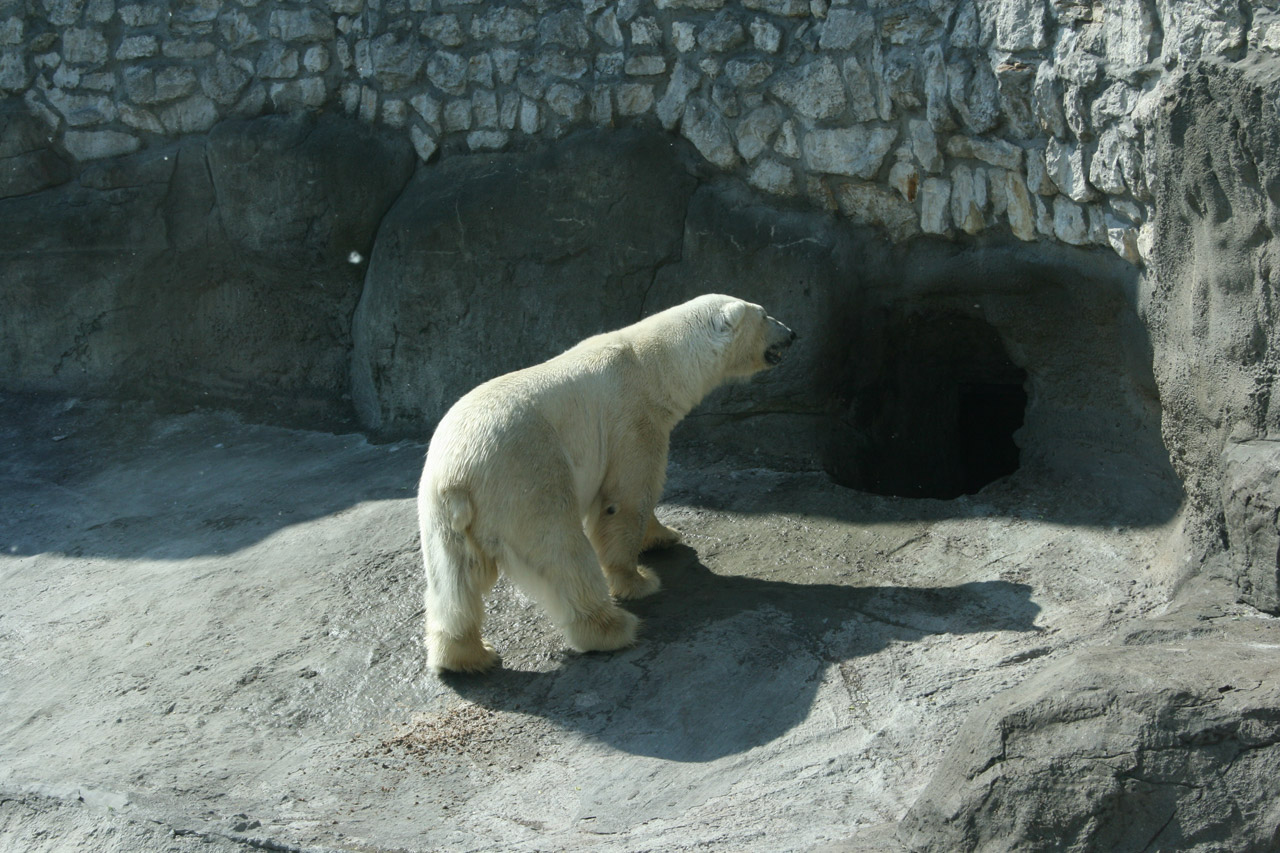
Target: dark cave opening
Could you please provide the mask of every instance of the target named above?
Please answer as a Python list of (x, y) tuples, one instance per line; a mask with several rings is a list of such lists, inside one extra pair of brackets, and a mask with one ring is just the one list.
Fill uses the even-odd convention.
[(1022, 426), (1028, 400), (1025, 371), (1012, 361), (997, 331), (982, 319), (953, 311), (920, 309), (882, 314), (850, 354), (849, 380), (842, 398), (848, 403), (827, 456), (827, 471), (837, 483), (863, 491), (900, 497), (950, 499), (973, 493), (1019, 469), (1020, 451), (1015, 435)]

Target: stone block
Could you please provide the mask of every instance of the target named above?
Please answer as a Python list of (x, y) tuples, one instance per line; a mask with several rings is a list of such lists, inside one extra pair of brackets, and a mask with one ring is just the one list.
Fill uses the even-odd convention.
[(195, 95), (184, 100), (169, 105), (160, 110), (159, 119), (169, 133), (177, 134), (198, 133), (210, 130), (217, 122), (219, 117), (217, 108), (213, 101), (203, 95)]
[(748, 161), (753, 160), (766, 150), (780, 127), (784, 116), (783, 111), (776, 106), (768, 105), (754, 110), (738, 123), (735, 129), (738, 152)]
[(765, 158), (758, 161), (754, 166), (748, 176), (748, 183), (752, 186), (769, 193), (782, 196), (792, 196), (796, 194), (796, 185), (794, 172), (790, 167), (769, 158)]
[(70, 26), (78, 23), (85, 6), (85, 0), (48, 0), (41, 4), (47, 11), (48, 19), (50, 23), (61, 27)]
[(642, 55), (629, 57), (625, 62), (624, 70), (628, 76), (656, 76), (666, 72), (666, 59), (657, 55)]
[(850, 56), (843, 62), (843, 72), (849, 98), (850, 117), (856, 122), (874, 121), (882, 117), (877, 93), (881, 82), (854, 57)]
[(1048, 30), (1046, 18), (1046, 6), (1044, 0), (979, 0), (984, 33), (983, 38), (993, 44), (998, 50), (1013, 52), (1040, 50), (1048, 46)]
[(942, 171), (944, 163), (937, 144), (937, 137), (930, 123), (924, 120), (912, 119), (908, 124), (913, 155), (925, 171), (936, 174)]
[(546, 102), (551, 111), (565, 118), (575, 121), (583, 117), (586, 101), (586, 95), (576, 86), (565, 83), (555, 83), (547, 90)]
[(953, 167), (951, 175), (951, 212), (954, 223), (965, 232), (972, 235), (982, 232), (986, 226), (986, 211), (988, 204), (988, 187), (985, 169), (974, 169), (964, 164), (959, 164)]
[(472, 107), (470, 99), (455, 99), (447, 102), (443, 109), (443, 128), (445, 132), (459, 132), (469, 130), (472, 126)]
[[(445, 51), (435, 51), (425, 63), (425, 73), (430, 82), (446, 94), (459, 95), (465, 93), (468, 62), (462, 55)], [(370, 63), (369, 74), (363, 76), (373, 76), (374, 70)]]
[(655, 100), (652, 86), (647, 84), (621, 84), (617, 90), (617, 104), (618, 112), (624, 116), (639, 116), (647, 113), (653, 108)]
[[(402, 39), (391, 32), (372, 39), (368, 47), (368, 60), (372, 76), (376, 77), (384, 91), (393, 91), (409, 87), (416, 81), (424, 63), (424, 51), (418, 40), (411, 35)], [(446, 90), (453, 94), (461, 94), (451, 90)]]
[(714, 165), (727, 170), (736, 167), (740, 162), (728, 124), (720, 112), (710, 107), (705, 100), (696, 97), (686, 105), (680, 125), (681, 134), (690, 141), (703, 157)]
[(777, 81), (771, 88), (772, 93), (781, 101), (805, 118), (817, 120), (832, 118), (844, 112), (848, 105), (844, 84), (839, 69), (831, 58), (823, 57), (804, 66), (779, 75)]
[(825, 21), (821, 26), (821, 35), (819, 39), (819, 47), (824, 50), (846, 50), (864, 47), (877, 37), (874, 15), (862, 9), (834, 8), (829, 11)]
[(846, 129), (808, 131), (803, 140), (803, 151), (809, 167), (817, 172), (869, 179), (876, 174), (897, 136), (897, 128), (882, 126), (868, 126), (859, 125)]
[(726, 0), (655, 0), (655, 4), (658, 9), (666, 10), (671, 9), (703, 11), (713, 11), (721, 9), (725, 4)]
[(225, 54), (221, 54), (201, 71), (200, 86), (202, 92), (216, 103), (226, 105), (234, 104), (252, 79), (252, 66), (246, 68), (247, 60), (233, 60)]
[(950, 232), (951, 225), (950, 206), (951, 184), (948, 179), (932, 177), (925, 179), (920, 191), (921, 228), (926, 234), (945, 235)]
[(299, 69), (299, 55), (297, 50), (277, 42), (271, 44), (260, 54), (257, 65), (257, 72), (259, 76), (269, 79), (290, 79), (297, 76)]
[(698, 71), (686, 62), (680, 61), (675, 65), (664, 93), (658, 102), (656, 112), (664, 128), (671, 130), (677, 126), (683, 114), (687, 101), (701, 82), (701, 76)]
[(469, 149), (473, 151), (500, 151), (506, 148), (510, 138), (507, 132), (499, 130), (478, 130), (470, 132), (467, 136), (467, 144)]
[(775, 54), (780, 50), (782, 33), (777, 26), (765, 20), (757, 18), (750, 25), (750, 32), (754, 46), (758, 50), (767, 54)]
[(1088, 170), (1085, 151), (1082, 146), (1061, 142), (1055, 138), (1050, 138), (1045, 149), (1045, 163), (1047, 174), (1060, 191), (1074, 201), (1080, 203), (1091, 201), (1097, 197), (1097, 193), (1087, 180)]
[(745, 8), (783, 17), (805, 17), (811, 14), (810, 0), (744, 0), (743, 4)]
[(1053, 199), (1053, 233), (1056, 238), (1071, 245), (1086, 245), (1089, 241), (1088, 227), (1086, 223), (1085, 213), (1083, 208), (1066, 197), (1059, 195)]
[(1035, 208), (1026, 184), (1021, 174), (1013, 171), (999, 173), (1005, 200), (1005, 209), (1011, 231), (1019, 240), (1032, 241), (1036, 239), (1036, 215)]
[(335, 37), (335, 27), (331, 17), (313, 8), (303, 8), (294, 10), (276, 9), (271, 12), (268, 31), (270, 36), (286, 42), (328, 42)]
[(947, 155), (951, 157), (976, 159), (994, 166), (1009, 170), (1021, 169), (1022, 163), (1022, 149), (1017, 146), (999, 139), (988, 139), (954, 135), (949, 138), (946, 147)]
[[(614, 99), (612, 90), (606, 85), (598, 85), (592, 90), (589, 118), (592, 124), (598, 127), (612, 127), (614, 120)], [(652, 88), (648, 86), (650, 101), (648, 107), (652, 107)], [(641, 84), (626, 84), (631, 87)]]
[[(467, 39), (458, 16), (453, 14), (445, 14), (425, 18), (419, 26), (419, 33), (444, 47), (457, 48), (465, 44)], [(471, 34), (473, 38), (482, 39), (489, 37), (488, 18), (474, 18), (471, 23)]]
[(245, 12), (233, 12), (220, 17), (218, 23), (218, 30), (227, 50), (235, 51), (260, 41), (265, 37), (256, 23)]
[(410, 128), (410, 140), (419, 159), (423, 162), (428, 162), (438, 149), (437, 141), (430, 133), (419, 126), (415, 125)]
[(662, 33), (661, 26), (656, 19), (648, 17), (636, 19), (630, 23), (630, 37), (632, 46), (657, 46), (662, 44)]
[(1105, 219), (1108, 243), (1116, 253), (1130, 263), (1140, 267), (1145, 262), (1140, 248), (1139, 229), (1129, 221), (1107, 213)]
[(580, 12), (569, 10), (565, 10), (545, 15), (539, 20), (537, 27), (538, 41), (544, 45), (556, 45), (572, 50), (583, 50), (590, 44), (591, 38)]
[(186, 96), (194, 92), (197, 86), (197, 76), (193, 69), (183, 66), (171, 66), (160, 69), (155, 76), (155, 102), (165, 102), (175, 100)]
[[(689, 53), (697, 47), (696, 34), (696, 29), (693, 23), (688, 21), (677, 21), (672, 24), (672, 42), (678, 52), (683, 53)], [(659, 0), (659, 8), (663, 8)]]
[(156, 37), (148, 35), (132, 36), (123, 38), (115, 54), (116, 59), (125, 61), (156, 56), (159, 52), (159, 44)]
[(924, 86), (926, 117), (931, 127), (937, 132), (949, 131), (955, 127), (955, 120), (950, 107), (949, 88), (949, 79), (940, 46), (934, 45), (927, 48), (924, 53)]
[(774, 70), (773, 64), (767, 61), (751, 59), (745, 60), (731, 60), (726, 62), (724, 70), (725, 77), (736, 87), (740, 89), (751, 89), (759, 86), (771, 76)]
[(1104, 193), (1111, 195), (1119, 195), (1127, 193), (1122, 162), (1126, 159), (1126, 145), (1115, 128), (1109, 128), (1100, 135), (1097, 148), (1090, 161), (1089, 182)]
[(877, 185), (842, 182), (835, 189), (836, 200), (842, 213), (854, 223), (883, 228), (894, 242), (905, 241), (921, 231), (915, 208), (898, 195), (884, 190)]
[(472, 114), (475, 120), (475, 127), (483, 129), (492, 129), (497, 128), (499, 120), (499, 113), (496, 92), (485, 90), (480, 90), (473, 93), (472, 98)]
[(165, 133), (165, 128), (156, 115), (150, 110), (123, 103), (119, 105), (119, 117), (129, 127), (149, 133), (160, 135)]
[(915, 164), (907, 160), (900, 160), (891, 167), (888, 177), (889, 186), (897, 191), (906, 202), (914, 202), (918, 196), (921, 176)]
[(62, 51), (64, 60), (69, 63), (87, 65), (99, 65), (107, 60), (109, 53), (106, 38), (97, 30), (81, 28), (69, 28), (62, 34)]
[(701, 28), (697, 37), (698, 45), (704, 49), (713, 53), (723, 53), (731, 51), (743, 45), (747, 41), (747, 36), (740, 23), (726, 11), (719, 14)]
[(7, 48), (0, 51), (0, 93), (19, 93), (26, 90), (31, 79), (31, 71), (28, 65), (23, 51), (19, 49)]
[(24, 23), (23, 19), (19, 17), (9, 17), (0, 22), (0, 46), (14, 46), (23, 44)]

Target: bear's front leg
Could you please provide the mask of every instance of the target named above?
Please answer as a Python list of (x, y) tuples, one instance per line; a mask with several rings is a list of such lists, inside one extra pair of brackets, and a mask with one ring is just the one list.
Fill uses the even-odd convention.
[(652, 517), (651, 510), (616, 502), (602, 502), (601, 508), (589, 522), (587, 532), (609, 585), (610, 593), (619, 600), (636, 599), (656, 593), (661, 587), (660, 579), (652, 570), (638, 565), (638, 558), (646, 529), (647, 519)]

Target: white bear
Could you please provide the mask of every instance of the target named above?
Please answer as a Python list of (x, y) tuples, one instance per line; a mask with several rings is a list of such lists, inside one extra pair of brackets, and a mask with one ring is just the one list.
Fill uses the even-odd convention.
[(443, 417), (431, 440), (419, 488), (418, 511), (426, 574), (426, 639), (429, 666), (436, 671), (485, 671), (499, 660), (494, 648), (482, 638), (483, 600), (501, 570), (545, 609), (575, 650), (607, 651), (632, 645), (639, 621), (613, 601), (644, 597), (660, 589), (658, 576), (636, 563), (641, 550), (678, 541), (679, 534), (658, 522), (652, 513), (664, 489), (670, 430), (713, 389), (728, 379), (748, 377), (777, 363), (796, 335), (760, 306), (724, 295), (704, 295), (621, 329), (591, 337), (549, 361), (492, 379), (464, 395)]

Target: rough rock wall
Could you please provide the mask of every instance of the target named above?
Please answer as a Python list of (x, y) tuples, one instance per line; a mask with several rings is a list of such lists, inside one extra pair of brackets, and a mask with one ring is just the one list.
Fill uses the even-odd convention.
[(1141, 262), (1151, 194), (1150, 112), (1167, 70), (1209, 56), (1280, 48), (1273, 12), (1226, 0), (1085, 2), (1081, 0), (844, 0), (620, 0), (526, 0), (502, 4), (460, 0), (315, 0), (293, 3), (217, 0), (0, 0), (0, 95), (20, 95), (53, 149), (25, 137), (0, 144), (0, 196), (27, 192), (65, 179), (65, 159), (84, 162), (130, 153), (184, 135), (206, 132), (221, 120), (297, 110), (334, 109), (402, 135), (425, 161), (439, 151), (493, 151), (585, 127), (657, 122), (684, 135), (714, 165), (779, 198), (802, 198), (855, 222), (879, 225), (900, 241), (917, 233), (949, 235), (1007, 228), (1018, 238), (1110, 247), (1132, 262)]
[(1280, 612), (1280, 505), (1275, 476), (1280, 467), (1280, 408), (1272, 398), (1280, 367), (1280, 315), (1277, 303), (1277, 269), (1280, 259), (1280, 120), (1276, 100), (1280, 63), (1268, 58), (1253, 57), (1242, 63), (1205, 63), (1181, 76), (1153, 132), (1157, 168), (1154, 253), (1142, 309), (1156, 346), (1156, 369), (1165, 411), (1165, 438), (1175, 465), (1185, 482), (1201, 556), (1227, 553), (1225, 570), (1235, 580), (1244, 599), (1269, 612)]
[[(365, 265), (380, 219), (408, 179), (413, 160), (411, 149), (344, 120), (301, 115), (222, 123), (208, 134), (124, 158), (94, 163), (69, 184), (0, 201), (0, 383), (7, 388), (78, 394), (146, 396), (168, 405), (221, 405), (287, 422), (341, 422), (349, 381), (350, 320), (362, 290)], [(0, 136), (35, 132), (27, 121), (7, 122)]]

